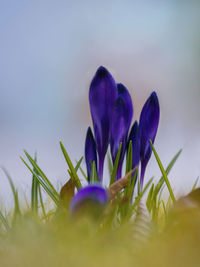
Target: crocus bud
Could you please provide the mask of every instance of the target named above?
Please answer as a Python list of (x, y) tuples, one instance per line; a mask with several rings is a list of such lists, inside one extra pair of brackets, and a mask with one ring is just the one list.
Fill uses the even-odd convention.
[(111, 131), (110, 140), (111, 152), (113, 164), (114, 164), (120, 144), (121, 142), (122, 144), (120, 159), (118, 165), (117, 173), (116, 178), (117, 179), (121, 178), (121, 172), (124, 154), (124, 149), (126, 145), (127, 128), (126, 121), (125, 105), (122, 99), (119, 97), (116, 101), (113, 108), (111, 123)]
[(91, 128), (89, 127), (87, 131), (85, 143), (85, 158), (87, 170), (87, 174), (88, 180), (90, 183), (91, 169), (91, 163), (94, 161), (97, 169), (97, 160), (96, 145), (92, 132)]
[(121, 142), (123, 144), (122, 145), (120, 157), (117, 170), (116, 179), (120, 179), (121, 178), (121, 174), (124, 157), (126, 148), (127, 137), (133, 115), (133, 107), (131, 97), (128, 91), (124, 85), (123, 84), (119, 84), (117, 85), (118, 89), (118, 97), (113, 107), (113, 109), (111, 119), (111, 127), (110, 138), (111, 152), (113, 163), (114, 164), (120, 145)]
[[(139, 126), (137, 121), (135, 121), (132, 127), (130, 132), (128, 141), (127, 148), (128, 149), (130, 141), (132, 141), (132, 169), (139, 165), (140, 157), (140, 135)], [(133, 175), (134, 177), (134, 174)]]
[(98, 166), (99, 168), (98, 172), (100, 180), (102, 180), (103, 172), (104, 159), (106, 154), (109, 142), (110, 130), (110, 123), (112, 108), (117, 98), (117, 86), (112, 76), (105, 67), (99, 67), (91, 83), (89, 91), (89, 96), (90, 108), (93, 122), (95, 137), (97, 148), (99, 162)]
[[(73, 215), (74, 214), (82, 210), (89, 209), (90, 212), (90, 207), (101, 210), (101, 208), (105, 206), (107, 204), (108, 200), (108, 194), (107, 192), (101, 185), (97, 184), (91, 184), (79, 190), (76, 195), (72, 198), (70, 205), (70, 211)], [(94, 212), (96, 212), (95, 209)]]
[(144, 177), (145, 172), (147, 164), (150, 158), (152, 151), (151, 146), (149, 140), (151, 140), (153, 144), (154, 142), (157, 131), (159, 122), (160, 110), (157, 95), (154, 91), (147, 100), (143, 107), (140, 117), (139, 128), (140, 128), (141, 138), (140, 156), (141, 162), (141, 170), (140, 185), (140, 189), (142, 189)]
[(127, 131), (127, 135), (131, 124), (131, 123), (133, 116), (133, 105), (131, 97), (128, 90), (123, 84), (119, 83), (118, 85), (117, 83), (118, 93), (118, 97), (121, 97), (123, 99), (125, 106), (126, 119)]

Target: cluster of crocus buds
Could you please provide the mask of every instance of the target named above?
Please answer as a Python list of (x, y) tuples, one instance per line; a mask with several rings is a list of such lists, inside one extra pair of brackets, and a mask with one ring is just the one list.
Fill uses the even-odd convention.
[[(114, 79), (107, 69), (101, 66), (97, 70), (95, 75), (90, 85), (89, 94), (89, 100), (90, 108), (93, 124), (94, 136), (90, 127), (88, 128), (85, 143), (85, 158), (87, 170), (87, 174), (89, 185), (85, 188), (80, 190), (72, 200), (71, 205), (71, 210), (75, 210), (85, 201), (94, 201), (101, 204), (106, 204), (108, 200), (107, 193), (105, 189), (101, 185), (103, 177), (103, 169), (105, 157), (110, 144), (110, 148), (113, 164), (115, 161), (121, 144), (121, 150), (115, 179), (116, 181), (120, 179), (122, 175), (122, 168), (124, 159), (130, 144), (132, 144), (132, 169), (137, 168), (141, 162), (140, 185), (140, 189), (142, 190), (146, 167), (152, 152), (150, 141), (154, 142), (158, 127), (160, 110), (157, 96), (155, 92), (152, 93), (147, 100), (142, 109), (139, 122), (135, 121), (130, 129), (131, 124), (134, 112), (132, 100), (128, 90), (122, 83), (116, 83)], [(95, 163), (96, 172), (98, 176), (99, 185), (91, 185), (91, 172), (93, 163)]]
[(90, 126), (88, 129), (85, 144), (85, 157), (87, 169), (88, 179), (90, 182), (91, 168), (91, 162), (95, 162), (100, 183), (103, 178), (103, 169), (105, 156), (110, 145), (111, 154), (113, 163), (114, 164), (121, 142), (121, 152), (116, 176), (116, 180), (121, 178), (123, 162), (130, 141), (132, 141), (132, 149), (133, 153), (132, 158), (132, 169), (136, 167), (141, 161), (141, 169), (140, 184), (142, 188), (146, 167), (152, 152), (150, 140), (154, 143), (159, 121), (159, 104), (157, 96), (155, 92), (152, 93), (145, 103), (141, 112), (139, 123), (135, 121), (129, 133), (134, 111), (131, 97), (126, 87), (120, 83), (116, 83), (112, 76), (105, 67), (100, 66), (98, 69), (91, 83), (89, 91), (89, 99), (94, 131), (94, 137)]

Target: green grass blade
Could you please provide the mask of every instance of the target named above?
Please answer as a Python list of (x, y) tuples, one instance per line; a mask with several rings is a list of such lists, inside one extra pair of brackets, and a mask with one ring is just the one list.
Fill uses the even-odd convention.
[[(138, 174), (138, 169), (136, 166), (134, 170), (133, 169), (134, 176), (129, 178), (131, 179), (130, 180), (126, 187), (124, 189), (123, 196), (125, 200), (121, 208), (121, 213), (122, 219), (128, 218), (127, 217), (128, 213), (130, 209), (134, 192), (135, 182), (137, 178)], [(131, 176), (133, 175), (132, 173)]]
[(168, 211), (171, 207), (171, 199), (170, 194), (167, 201), (167, 202), (165, 206), (166, 207), (166, 211)]
[(181, 148), (173, 158), (167, 167), (165, 172), (167, 173), (165, 174), (169, 174), (170, 171), (179, 157), (182, 151), (182, 150)]
[(90, 182), (93, 183), (98, 182), (99, 181), (96, 170), (96, 165), (94, 160), (92, 163), (91, 161), (91, 171)]
[(14, 199), (15, 198), (16, 190), (13, 182), (11, 177), (8, 172), (3, 166), (2, 169), (8, 180), (13, 194)]
[(86, 180), (87, 182), (88, 180), (87, 176), (81, 167), (79, 167), (80, 170), (82, 174)]
[(29, 161), (33, 167), (36, 171), (34, 171), (35, 174), (37, 170), (37, 174), (38, 178), (40, 175), (40, 177), (51, 190), (54, 194), (55, 195), (59, 198), (59, 194), (58, 193), (55, 189), (51, 183), (48, 179), (46, 175), (44, 173), (40, 168), (38, 165), (26, 151), (24, 151)]
[(76, 160), (77, 166), (76, 164), (75, 169), (77, 172), (79, 168), (82, 174), (86, 180), (87, 182), (88, 180), (87, 176), (83, 170), (80, 165), (81, 165), (83, 158), (82, 156), (81, 159), (77, 162)]
[(7, 220), (4, 216), (0, 210), (0, 219), (2, 223), (6, 229), (8, 231), (10, 228)]
[(15, 215), (19, 215), (20, 214), (19, 201), (18, 195), (18, 191), (16, 189), (15, 196)]
[(122, 143), (120, 143), (120, 146), (115, 160), (112, 173), (111, 175), (110, 184), (111, 185), (114, 183), (117, 171), (117, 169), (120, 157), (122, 145)]
[(42, 195), (41, 189), (39, 184), (38, 189), (40, 202), (43, 214), (44, 217), (46, 217), (46, 214), (43, 200)]
[(130, 141), (129, 144), (127, 156), (126, 165), (126, 173), (128, 173), (132, 168), (132, 141)]
[(61, 149), (62, 151), (64, 156), (69, 168), (71, 172), (72, 177), (71, 178), (73, 179), (78, 190), (82, 187), (80, 180), (72, 163), (66, 150), (61, 141), (60, 142)]
[(163, 212), (164, 210), (165, 217), (167, 217), (167, 213), (164, 201), (162, 199)]
[[(83, 157), (81, 157), (79, 161), (76, 161), (76, 165), (75, 167), (76, 173), (80, 167), (81, 163), (83, 159)], [(71, 176), (71, 172), (69, 169), (68, 172), (71, 178), (72, 174)]]
[(175, 203), (176, 200), (172, 189), (170, 184), (166, 173), (159, 157), (150, 139), (150, 143), (155, 157), (160, 169), (166, 184), (170, 195), (173, 202)]
[(15, 206), (15, 212), (14, 210), (15, 215), (20, 214), (19, 201), (18, 197), (18, 193), (16, 189), (15, 188), (13, 181), (7, 170), (3, 167), (2, 168), (2, 169), (4, 172), (9, 182), (13, 195)]
[(32, 181), (31, 196), (31, 208), (33, 212), (37, 213), (38, 209), (38, 184), (39, 186), (37, 178), (33, 175), (32, 177)]
[(44, 189), (46, 192), (55, 203), (57, 206), (59, 203), (59, 196), (57, 192), (55, 193), (57, 194), (55, 194), (46, 182), (46, 181), (39, 176), (35, 171), (31, 169), (27, 163), (26, 163), (22, 157), (20, 157), (23, 162), (33, 175), (35, 175), (35, 177), (36, 177), (38, 181)]
[[(173, 158), (171, 161), (168, 165), (165, 171), (167, 175), (168, 175), (175, 163), (179, 157), (182, 151), (182, 150), (181, 148)], [(154, 197), (157, 197), (158, 194), (165, 181), (163, 176), (162, 176), (159, 181), (155, 187), (154, 193)]]
[(135, 173), (132, 180), (130, 185), (129, 188), (130, 192), (129, 190), (130, 202), (132, 198), (134, 193), (134, 190), (138, 176), (138, 166), (135, 171)]
[[(38, 210), (38, 190), (39, 184), (37, 179), (33, 174), (32, 178), (32, 182), (31, 195), (31, 208), (33, 212), (37, 214)], [(35, 156), (34, 161), (37, 162), (37, 156), (35, 153)], [(36, 170), (34, 167), (34, 171), (36, 172)]]
[(152, 201), (154, 189), (154, 183), (153, 183), (149, 191), (149, 193), (147, 197), (146, 204), (147, 207), (150, 213), (151, 209)]
[(144, 188), (139, 194), (136, 198), (133, 204), (131, 210), (132, 208), (132, 211), (136, 208), (144, 194), (148, 188), (151, 184), (153, 180), (153, 176), (148, 182)]
[(198, 176), (192, 188), (192, 190), (193, 192), (196, 188), (199, 178)]
[(83, 159), (83, 155), (77, 163), (75, 167), (75, 170), (78, 171), (78, 169), (79, 169)]
[(75, 167), (76, 173), (80, 167), (81, 163), (82, 163), (83, 157), (81, 157), (79, 161), (76, 161), (76, 165)]
[(164, 185), (159, 192), (158, 197), (158, 201), (161, 201), (162, 195), (164, 189)]
[(137, 195), (141, 194), (140, 193), (140, 180), (138, 176), (137, 185)]

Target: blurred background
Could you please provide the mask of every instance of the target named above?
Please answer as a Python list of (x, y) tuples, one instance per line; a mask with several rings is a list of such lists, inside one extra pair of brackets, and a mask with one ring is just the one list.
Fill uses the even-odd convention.
[[(161, 119), (155, 145), (165, 167), (179, 149), (183, 147), (183, 152), (169, 176), (170, 181), (177, 195), (187, 192), (191, 189), (200, 172), (200, 58), (199, 54), (200, 46), (200, 1), (168, 0), (164, 1), (122, 0), (80, 1), (59, 0), (55, 1), (27, 0), (22, 1), (2, 0), (0, 4), (0, 165), (6, 167), (20, 191), (29, 197), (31, 182), (31, 175), (19, 158), (25, 148), (32, 156), (37, 151), (39, 165), (57, 188), (67, 180), (66, 165), (59, 146), (59, 140), (62, 140), (71, 157), (74, 162), (83, 155), (86, 130), (88, 126), (92, 124), (89, 110), (88, 95), (89, 84), (98, 66), (102, 65), (109, 69), (117, 82), (121, 82), (129, 88), (133, 101), (135, 110), (134, 119), (138, 119), (142, 106), (153, 89), (158, 93), (161, 109)], [(0, 200), (8, 203), (13, 201), (8, 182), (2, 170), (0, 170)], [(153, 175), (158, 179), (160, 172), (153, 155), (146, 172), (146, 179)]]

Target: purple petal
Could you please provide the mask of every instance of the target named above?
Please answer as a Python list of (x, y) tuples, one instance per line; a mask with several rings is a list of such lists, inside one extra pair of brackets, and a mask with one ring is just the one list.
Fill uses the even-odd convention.
[(103, 206), (107, 204), (108, 200), (108, 194), (106, 190), (100, 185), (96, 184), (94, 185), (91, 184), (84, 188), (80, 189), (77, 193), (72, 199), (70, 205), (70, 209), (71, 213), (74, 213), (78, 211), (85, 203), (89, 203), (91, 202), (99, 204)]
[(147, 164), (150, 158), (152, 151), (149, 140), (151, 140), (153, 144), (154, 143), (155, 137), (157, 132), (159, 121), (160, 112), (159, 103), (157, 96), (157, 95), (154, 91), (147, 100), (143, 107), (140, 117), (139, 128), (140, 126), (141, 138), (140, 158), (141, 160), (141, 172), (140, 185), (142, 189), (143, 184), (144, 176)]
[(136, 120), (132, 127), (129, 136), (129, 138), (128, 145), (131, 140), (132, 142), (132, 169), (133, 169), (139, 164), (140, 158), (140, 135), (139, 126), (137, 121)]
[(91, 167), (91, 163), (94, 161), (97, 168), (97, 158), (96, 149), (96, 145), (90, 126), (87, 131), (85, 143), (85, 158), (87, 170), (88, 180), (90, 183)]
[(127, 130), (126, 110), (124, 100), (120, 97), (119, 96), (114, 105), (111, 118), (111, 134), (110, 138), (111, 152), (113, 163), (114, 164), (120, 145), (121, 141), (122, 142), (122, 146), (120, 158), (118, 166), (117, 175), (117, 179), (121, 178), (121, 172), (125, 149), (126, 146)]
[(123, 84), (119, 83), (118, 85), (117, 83), (118, 92), (118, 96), (122, 98), (125, 104), (126, 114), (127, 134), (133, 117), (133, 106), (131, 97), (128, 90), (127, 89)]
[(112, 109), (114, 103), (117, 97), (117, 86), (111, 74), (107, 70), (107, 69), (103, 67), (99, 67), (91, 83), (89, 92), (89, 96), (90, 108), (93, 121), (94, 130), (97, 148), (99, 159), (99, 174), (100, 180), (102, 180), (103, 170), (104, 159), (106, 154), (109, 142), (110, 130), (110, 121)]
[(122, 142), (122, 147), (117, 172), (117, 179), (121, 178), (121, 172), (125, 153), (127, 136), (129, 130), (133, 115), (133, 109), (132, 100), (130, 95), (126, 87), (122, 84), (117, 84), (118, 92), (118, 98), (115, 103), (113, 109), (111, 123), (111, 151), (113, 163), (114, 164), (118, 150), (119, 150), (120, 142)]

